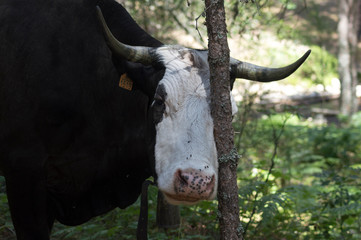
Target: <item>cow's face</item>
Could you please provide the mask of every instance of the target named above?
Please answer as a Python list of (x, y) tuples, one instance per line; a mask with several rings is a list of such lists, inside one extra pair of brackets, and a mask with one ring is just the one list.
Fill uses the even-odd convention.
[(155, 156), (155, 167), (158, 178), (158, 186), (170, 203), (177, 204), (191, 204), (206, 199), (213, 199), (217, 193), (218, 168), (216, 147), (213, 135), (213, 122), (210, 111), (210, 93), (209, 70), (207, 59), (207, 51), (198, 51), (175, 46), (171, 47), (164, 47), (157, 49), (157, 53), (166, 68), (163, 78), (158, 84), (152, 105), (153, 116), (156, 129)]
[[(155, 168), (158, 178), (158, 186), (165, 195), (168, 201), (175, 204), (189, 204), (205, 199), (211, 199), (216, 195), (218, 167), (216, 149), (213, 134), (213, 122), (210, 112), (210, 93), (209, 70), (207, 59), (207, 51), (200, 51), (179, 47), (163, 47), (155, 48), (140, 46), (132, 46), (121, 43), (113, 35), (107, 26), (99, 7), (97, 7), (98, 17), (102, 25), (109, 46), (115, 55), (132, 62), (143, 63), (141, 64), (156, 66), (160, 63), (165, 69), (164, 75), (157, 86), (152, 105), (152, 112), (156, 130), (155, 155)], [(230, 58), (230, 75), (232, 79), (241, 78), (262, 82), (276, 81), (285, 78), (294, 72), (309, 56), (309, 50), (299, 59), (290, 65), (280, 68), (267, 68)], [(236, 110), (234, 102), (231, 109)], [(147, 81), (141, 85), (150, 85)]]

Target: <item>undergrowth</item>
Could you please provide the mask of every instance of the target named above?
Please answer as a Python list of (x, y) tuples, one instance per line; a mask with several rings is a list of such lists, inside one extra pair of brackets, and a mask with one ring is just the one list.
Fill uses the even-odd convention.
[[(338, 127), (334, 125), (316, 125), (288, 113), (286, 114), (266, 114), (255, 119), (249, 118), (243, 130), (241, 131), (241, 119), (236, 119), (235, 126), (236, 132), (242, 132), (241, 138), (236, 135), (235, 143), (241, 155), (238, 171), (240, 217), (243, 228), (247, 230), (245, 239), (361, 239), (361, 134), (360, 114), (356, 115), (347, 126)], [(181, 228), (166, 231), (158, 228), (155, 223), (157, 190), (154, 186), (149, 189), (149, 239), (218, 239), (217, 201), (202, 202), (194, 206), (181, 206)], [(87, 223), (76, 227), (67, 227), (56, 223), (52, 233), (52, 239), (88, 240), (93, 239), (135, 239), (140, 201), (124, 210), (117, 209), (107, 214), (93, 219)], [(0, 178), (0, 238), (6, 240), (15, 239), (8, 209), (3, 178)], [(275, 155), (275, 136), (279, 136)], [(272, 156), (274, 163), (271, 170)]]

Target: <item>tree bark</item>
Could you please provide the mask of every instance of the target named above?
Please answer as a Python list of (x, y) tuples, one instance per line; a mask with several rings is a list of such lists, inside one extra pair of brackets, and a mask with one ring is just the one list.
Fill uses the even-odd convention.
[(357, 50), (359, 21), (361, 1), (357, 0), (340, 0), (339, 11), (339, 21), (338, 25), (339, 45), (338, 61), (339, 63), (339, 74), (341, 82), (340, 113), (344, 115), (350, 116), (357, 111), (357, 103), (358, 103), (356, 95), (357, 75)]
[(232, 112), (230, 100), (229, 51), (227, 40), (227, 29), (225, 19), (224, 0), (205, 0), (206, 14), (206, 22), (209, 41), (208, 45), (209, 49), (208, 61), (210, 66), (211, 96), (211, 112), (214, 123), (214, 134), (217, 148), (219, 167), (218, 194), (218, 216), (220, 224), (220, 239), (242, 239), (242, 228), (240, 224), (238, 199), (237, 176), (237, 172), (238, 154), (234, 147), (233, 139), (234, 135), (233, 128), (231, 124), (232, 118)]
[(353, 3), (351, 7), (350, 18), (349, 30), (349, 34), (348, 38), (350, 43), (350, 48), (351, 64), (350, 69), (352, 80), (352, 91), (351, 93), (353, 97), (351, 108), (352, 113), (353, 113), (357, 112), (358, 108), (358, 101), (356, 93), (356, 88), (358, 81), (357, 77), (358, 73), (357, 67), (358, 65), (358, 40), (359, 42), (358, 33), (360, 25), (359, 18), (360, 20), (361, 1), (359, 0), (353, 0)]
[(163, 228), (165, 230), (170, 229), (174, 229), (179, 228), (180, 224), (180, 210), (179, 206), (172, 205), (167, 202), (164, 197), (161, 191), (158, 191), (157, 206), (157, 210), (156, 221), (157, 225), (159, 228)]

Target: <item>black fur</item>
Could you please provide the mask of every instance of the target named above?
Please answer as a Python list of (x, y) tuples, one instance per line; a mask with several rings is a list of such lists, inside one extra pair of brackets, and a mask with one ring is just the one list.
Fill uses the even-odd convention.
[(165, 110), (166, 109), (165, 102), (167, 95), (165, 88), (163, 84), (159, 84), (158, 86), (155, 94), (155, 98), (152, 105), (153, 119), (154, 124), (156, 125), (160, 122), (162, 121)]
[[(125, 208), (136, 200), (140, 192), (142, 182), (152, 174), (154, 163), (148, 160), (154, 160), (154, 125), (149, 123), (149, 105), (153, 97), (156, 87), (165, 72), (162, 67), (145, 67), (140, 64), (132, 64), (120, 59), (115, 59), (106, 44), (101, 27), (96, 17), (95, 6), (99, 4), (110, 28), (118, 39), (127, 44), (157, 47), (162, 44), (142, 30), (133, 20), (122, 6), (111, 0), (98, 1), (82, 0), (0, 0), (0, 168), (5, 177), (10, 208), (18, 239), (48, 239), (51, 227), (55, 219), (67, 225), (75, 225), (83, 223), (93, 217), (104, 213), (116, 207)], [(135, 90), (129, 91), (118, 87), (119, 77), (126, 72), (135, 83)]]

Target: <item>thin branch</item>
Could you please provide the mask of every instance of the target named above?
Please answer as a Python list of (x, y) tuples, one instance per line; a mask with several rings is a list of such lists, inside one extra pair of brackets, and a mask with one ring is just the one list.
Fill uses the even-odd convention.
[(274, 160), (277, 154), (278, 147), (279, 143), (279, 140), (282, 135), (284, 131), (285, 125), (288, 120), (290, 117), (291, 116), (287, 116), (284, 120), (282, 124), (281, 129), (278, 135), (276, 134), (277, 132), (274, 126), (274, 124), (272, 124), (273, 135), (274, 145), (273, 153), (271, 159), (271, 165), (268, 172), (265, 182), (266, 183), (268, 182), (270, 174), (271, 174), (272, 170), (273, 169), (275, 164)]
[(177, 17), (173, 12), (174, 11), (169, 11), (170, 16), (173, 18), (180, 28), (181, 27), (188, 35), (192, 35), (191, 34), (187, 27), (183, 25)]
[(199, 18), (207, 16), (206, 15), (206, 11), (214, 5), (214, 3), (212, 3), (206, 8), (205, 8), (203, 12), (196, 18), (195, 17), (196, 29), (197, 31), (202, 42), (203, 42), (203, 38), (199, 30), (198, 26), (198, 22)]
[[(240, 120), (241, 120), (240, 128), (240, 132), (237, 132), (238, 141), (238, 145), (237, 148), (240, 149), (241, 149), (241, 139), (243, 135), (244, 131), (249, 119), (248, 118), (250, 112), (251, 112), (253, 104), (254, 104), (254, 100), (257, 95), (256, 94), (250, 95), (248, 91), (246, 89), (244, 93), (243, 94), (244, 98), (242, 102), (246, 104), (242, 104), (241, 109), (243, 109), (242, 115)], [(246, 148), (243, 148), (243, 153), (242, 151), (241, 156), (243, 156), (246, 150)]]
[(199, 18), (203, 16), (203, 18), (206, 10), (204, 10), (196, 19), (195, 17), (195, 21), (196, 27), (195, 28), (197, 31), (202, 42), (203, 42), (203, 38), (199, 30), (198, 26), (198, 22)]
[[(266, 1), (262, 3), (260, 3), (260, 0), (256, 1), (257, 0), (252, 0), (252, 3), (255, 3), (257, 8), (257, 11), (253, 11), (250, 18), (248, 19), (254, 19), (256, 15), (262, 15), (262, 13), (260, 10), (266, 6), (268, 2), (268, 0), (264, 0)], [(231, 28), (233, 28), (236, 24), (236, 19), (239, 14), (238, 6), (239, 7), (238, 1), (237, 1), (233, 9), (233, 10), (235, 13), (235, 14), (231, 23)], [(245, 32), (246, 28), (247, 23), (248, 22), (241, 24), (241, 28), (238, 32), (238, 33), (242, 33)], [(249, 1), (243, 1), (245, 0), (241, 1), (243, 7), (246, 3), (249, 3)]]
[(265, 185), (269, 180), (269, 176), (270, 176), (275, 165), (275, 157), (276, 157), (279, 144), (279, 140), (282, 135), (284, 131), (285, 125), (289, 118), (290, 117), (286, 117), (282, 124), (279, 134), (277, 134), (277, 132), (274, 126), (274, 124), (270, 125), (272, 126), (273, 136), (274, 146), (272, 155), (271, 160), (271, 164), (268, 171), (266, 179), (264, 182), (264, 184), (257, 190), (253, 203), (253, 207), (250, 218), (244, 229), (243, 237), (244, 236), (246, 236), (247, 231), (250, 224), (252, 223), (254, 215), (256, 212), (258, 197), (262, 189), (262, 186), (266, 186)]

